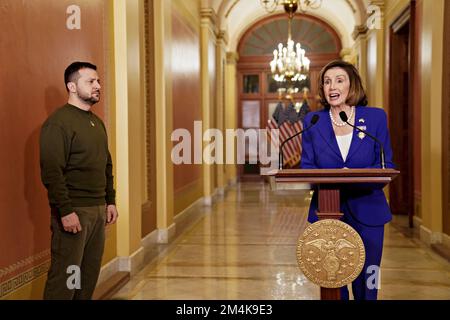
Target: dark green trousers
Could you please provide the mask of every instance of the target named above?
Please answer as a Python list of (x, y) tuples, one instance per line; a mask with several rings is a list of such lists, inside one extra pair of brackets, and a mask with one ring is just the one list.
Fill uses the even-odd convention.
[(52, 233), (51, 246), (51, 263), (44, 292), (44, 299), (75, 300), (82, 300), (91, 299), (99, 276), (104, 248), (105, 238), (105, 222), (106, 218), (105, 205), (88, 207), (78, 207), (74, 208), (79, 218), (82, 230), (76, 234), (66, 232), (63, 227), (59, 215), (52, 210), (51, 221), (51, 229)]

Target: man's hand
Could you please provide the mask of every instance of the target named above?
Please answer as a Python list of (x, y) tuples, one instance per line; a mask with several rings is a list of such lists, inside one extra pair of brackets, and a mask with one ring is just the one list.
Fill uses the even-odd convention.
[(63, 227), (65, 231), (74, 233), (75, 234), (81, 231), (82, 230), (80, 222), (78, 216), (75, 211), (71, 213), (61, 218), (61, 219)]
[(116, 206), (111, 204), (112, 205), (107, 205), (106, 210), (106, 225), (113, 224), (115, 223), (118, 217), (118, 214)]

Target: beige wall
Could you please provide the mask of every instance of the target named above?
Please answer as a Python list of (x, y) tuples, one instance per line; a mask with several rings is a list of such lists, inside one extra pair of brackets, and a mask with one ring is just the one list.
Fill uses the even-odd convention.
[[(450, 92), (448, 88), (450, 85), (450, 4), (447, 0), (445, 3), (444, 24), (444, 46), (443, 53), (444, 51), (443, 84), (443, 136), (443, 180), (444, 178), (443, 187), (443, 208), (444, 212), (443, 217), (443, 230), (446, 235), (450, 235), (450, 215), (448, 214), (450, 210)], [(450, 237), (446, 239), (450, 241)]]
[[(193, 164), (184, 164), (174, 165), (173, 183), (174, 185), (174, 211), (175, 215), (183, 210), (198, 199), (202, 197), (202, 167), (198, 164), (194, 164), (194, 139), (202, 139), (194, 131), (194, 121), (202, 121), (201, 98), (200, 61), (200, 56), (199, 13), (195, 16), (180, 3), (174, 3), (172, 11), (172, 52), (171, 56), (172, 64), (171, 74), (172, 82), (173, 116), (173, 130), (181, 128), (186, 129), (191, 133), (191, 152), (190, 157)], [(193, 20), (198, 22), (193, 25)], [(174, 146), (180, 142), (174, 142)]]
[(168, 241), (168, 229), (173, 227), (173, 207), (174, 203), (173, 186), (173, 168), (171, 160), (171, 155), (172, 143), (170, 139), (173, 127), (172, 81), (171, 76), (172, 66), (170, 56), (167, 56), (167, 52), (171, 52), (172, 4), (170, 1), (154, 1), (154, 46), (155, 50), (154, 54), (155, 68), (155, 98), (156, 150), (155, 154), (156, 160), (156, 176), (157, 226), (158, 230), (165, 230), (165, 236), (163, 241)]
[(367, 87), (366, 87), (369, 100), (369, 105), (372, 106), (382, 108), (384, 107), (383, 93), (384, 81), (384, 66), (385, 68), (384, 59), (384, 29), (376, 30), (378, 29), (368, 30), (367, 37), (367, 61), (366, 65), (367, 75), (366, 79), (367, 83)]
[[(225, 95), (224, 91), (225, 85), (225, 77), (226, 55), (226, 50), (227, 36), (225, 32), (220, 32), (217, 40), (216, 53), (216, 79), (215, 88), (213, 97), (216, 104), (216, 127), (224, 133), (225, 121), (225, 115), (224, 111), (225, 99)], [(217, 187), (219, 192), (223, 193), (226, 186), (225, 175), (225, 166), (222, 164), (218, 164), (216, 167)], [(225, 156), (225, 152), (222, 152), (222, 155)]]
[[(200, 43), (201, 57), (201, 85), (202, 89), (201, 94), (203, 132), (211, 128), (214, 128), (214, 106), (215, 102), (212, 95), (212, 91), (216, 86), (211, 83), (215, 77), (215, 56), (216, 26), (215, 13), (210, 9), (203, 10), (202, 7), (201, 16), (200, 29), (201, 39)], [(208, 152), (204, 152), (203, 175), (203, 195), (207, 204), (210, 204), (214, 191), (214, 165), (208, 164), (209, 160), (209, 156)], [(209, 142), (203, 142), (203, 151), (209, 144)]]
[[(421, 160), (421, 169), (415, 168), (415, 173), (420, 172), (421, 194), (417, 195), (417, 187), (415, 197), (419, 204), (421, 214), (418, 221), (421, 225), (421, 238), (428, 243), (442, 242), (443, 234), (442, 178), (442, 97), (443, 93), (442, 82), (443, 52), (444, 0), (417, 0), (417, 28), (419, 35), (417, 40), (418, 60), (418, 78), (420, 82), (417, 87), (420, 92), (414, 94), (420, 99), (421, 113), (420, 132), (421, 148), (420, 152)], [(389, 26), (402, 12), (410, 2), (406, 0), (386, 1), (385, 27), (387, 31)]]
[(421, 52), (422, 96), (422, 140), (422, 218), (424, 230), (422, 234), (426, 237), (428, 242), (439, 242), (443, 230), (442, 225), (442, 145), (442, 77), (443, 55), (443, 24), (444, 0), (422, 0), (423, 13), (422, 17)]
[[(217, 22), (213, 11), (203, 12), (200, 7), (200, 2), (195, 0), (182, 1), (174, 0), (161, 3), (155, 1), (155, 72), (156, 94), (157, 168), (157, 190), (158, 194), (157, 227), (163, 241), (170, 241), (170, 236), (175, 228), (174, 217), (203, 196), (209, 204), (216, 187), (218, 187), (217, 171), (214, 166), (204, 164), (186, 165), (174, 165), (171, 160), (172, 147), (180, 142), (172, 142), (170, 138), (173, 130), (179, 128), (187, 128), (194, 139), (194, 121), (202, 121), (203, 126), (201, 136), (206, 129), (216, 127), (220, 115), (216, 108), (217, 71), (216, 66), (217, 62), (216, 45)], [(194, 150), (194, 141), (192, 141), (192, 153)]]
[(144, 184), (145, 174), (142, 170), (143, 152), (142, 146), (144, 145), (142, 126), (145, 118), (143, 111), (144, 100), (142, 86), (142, 56), (139, 45), (142, 32), (140, 22), (143, 18), (139, 12), (143, 3), (138, 0), (127, 1), (126, 3), (116, 0), (114, 4), (114, 34), (115, 78), (115, 112), (116, 118), (115, 137), (115, 149), (117, 185), (117, 205), (120, 217), (117, 222), (118, 232), (117, 250), (120, 257), (127, 257), (140, 248), (141, 220), (141, 207), (144, 200), (142, 189)]
[[(225, 71), (225, 105), (224, 109), (225, 117), (225, 129), (231, 129), (233, 130), (237, 128), (237, 118), (238, 120), (237, 111), (237, 66), (238, 54), (234, 52), (227, 52), (226, 66)], [(231, 184), (237, 182), (237, 165), (233, 164), (226, 164), (225, 168), (226, 172), (226, 182)], [(227, 156), (232, 159), (236, 159), (236, 146), (233, 151), (233, 155)]]

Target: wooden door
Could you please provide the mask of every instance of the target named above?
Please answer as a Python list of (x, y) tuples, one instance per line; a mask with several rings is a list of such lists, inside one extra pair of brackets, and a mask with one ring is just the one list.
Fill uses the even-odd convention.
[(413, 137), (413, 95), (412, 88), (413, 66), (412, 61), (414, 61), (413, 52), (412, 34), (413, 26), (410, 24), (415, 20), (411, 16), (411, 10), (407, 9), (390, 28), (390, 61), (389, 84), (389, 123), (394, 162), (401, 173), (390, 185), (390, 204), (393, 214), (408, 215), (410, 218), (410, 223), (412, 226), (413, 205), (414, 201), (413, 194), (414, 187), (413, 164), (413, 146), (414, 142)]

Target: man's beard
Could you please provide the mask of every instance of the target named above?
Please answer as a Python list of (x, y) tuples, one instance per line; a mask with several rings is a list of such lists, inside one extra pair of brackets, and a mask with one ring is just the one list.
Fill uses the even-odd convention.
[(98, 92), (98, 98), (94, 96), (95, 93), (89, 96), (86, 94), (80, 93), (82, 92), (76, 92), (78, 93), (78, 97), (83, 101), (92, 106), (93, 105), (98, 102), (99, 102), (100, 98), (100, 92)]

